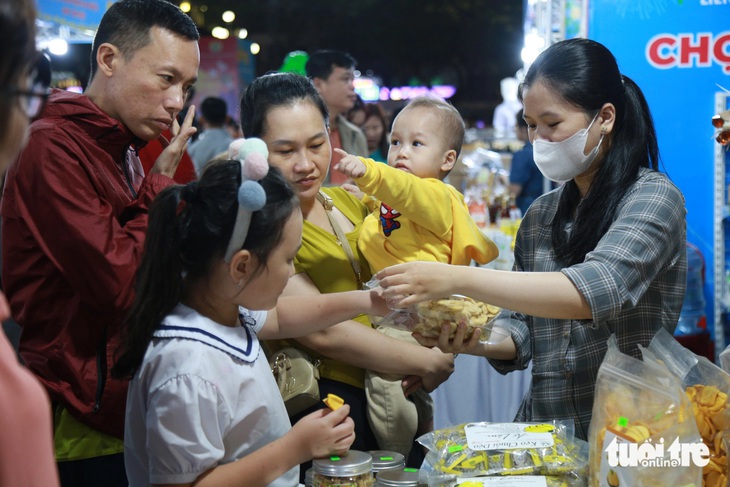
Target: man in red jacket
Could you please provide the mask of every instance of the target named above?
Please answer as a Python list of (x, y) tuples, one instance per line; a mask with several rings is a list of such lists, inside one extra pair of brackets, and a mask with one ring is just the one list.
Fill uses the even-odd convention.
[[(91, 80), (84, 96), (58, 90), (52, 92), (41, 118), (31, 125), (28, 145), (8, 173), (2, 205), (2, 280), (15, 319), (23, 327), (19, 351), (31, 371), (42, 381), (54, 403), (55, 450), (62, 485), (127, 485), (124, 469), (122, 442), (127, 383), (109, 377), (120, 335), (121, 324), (133, 299), (133, 281), (143, 249), (150, 201), (163, 189), (170, 186), (188, 140), (195, 131), (191, 124), (195, 109), (191, 110), (180, 128), (175, 119), (197, 77), (199, 63), (198, 32), (193, 22), (179, 8), (163, 0), (121, 0), (111, 5), (100, 24), (93, 42)], [(136, 152), (149, 140), (155, 140), (168, 128), (173, 136), (146, 176)]]

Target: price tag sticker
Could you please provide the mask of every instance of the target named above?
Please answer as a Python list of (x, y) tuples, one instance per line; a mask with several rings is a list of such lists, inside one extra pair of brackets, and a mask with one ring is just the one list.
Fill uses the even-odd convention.
[(510, 423), (490, 424), (470, 423), (465, 426), (465, 432), (468, 446), (472, 451), (493, 450), (546, 448), (554, 446), (553, 429), (552, 425), (541, 425), (518, 423)]

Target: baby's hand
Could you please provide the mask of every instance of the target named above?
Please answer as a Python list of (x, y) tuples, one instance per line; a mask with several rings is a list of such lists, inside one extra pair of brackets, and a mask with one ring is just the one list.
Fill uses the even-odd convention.
[[(350, 182), (346, 182), (340, 185), (341, 188), (347, 191), (357, 198), (359, 200), (363, 200), (364, 194), (357, 185)], [(352, 181), (349, 178), (348, 181)]]
[(358, 157), (350, 155), (341, 149), (335, 148), (334, 150), (339, 154), (343, 156), (337, 165), (335, 165), (335, 169), (343, 173), (351, 178), (357, 178), (365, 175), (366, 169), (365, 165)]

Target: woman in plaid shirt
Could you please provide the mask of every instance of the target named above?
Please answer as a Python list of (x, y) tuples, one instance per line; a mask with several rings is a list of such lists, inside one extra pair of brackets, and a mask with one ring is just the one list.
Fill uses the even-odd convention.
[(479, 344), (477, 332), (466, 342), (462, 328), (450, 342), (446, 327), (439, 339), (418, 338), (422, 345), (437, 346), (447, 352), (461, 352), (484, 356), (501, 373), (524, 369), (532, 362), (532, 384), (517, 414), (516, 421), (574, 419), (578, 437), (586, 439), (591, 417), (596, 376), (606, 351), (608, 338), (615, 333), (622, 352), (639, 358), (638, 343), (646, 347), (660, 326), (672, 332), (676, 327), (686, 287), (686, 211), (682, 194), (666, 175), (658, 172), (659, 152), (651, 113), (638, 85), (619, 72), (615, 58), (602, 44), (584, 38), (557, 42), (542, 53), (529, 69), (520, 91), (537, 165), (546, 177), (565, 184), (537, 199), (528, 209), (516, 237), (514, 272), (422, 262), (405, 263), (377, 273), (387, 297), (401, 296), (400, 306), (459, 293), (511, 310), (510, 337), (496, 344)]

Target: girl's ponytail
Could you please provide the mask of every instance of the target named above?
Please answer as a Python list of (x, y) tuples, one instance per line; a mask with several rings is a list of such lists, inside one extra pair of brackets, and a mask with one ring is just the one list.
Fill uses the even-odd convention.
[(119, 378), (130, 378), (140, 366), (154, 331), (180, 300), (184, 284), (183, 274), (184, 266), (181, 255), (181, 244), (189, 224), (191, 210), (188, 201), (194, 194), (198, 183), (194, 182), (184, 186), (173, 186), (166, 189), (159, 194), (151, 205), (148, 230), (143, 257), (137, 273), (134, 302), (125, 321), (123, 350), (112, 370), (112, 376)]
[[(224, 258), (231, 241), (238, 218), (240, 189), (244, 187), (241, 162), (237, 160), (216, 161), (208, 165), (198, 181), (186, 185), (167, 188), (158, 195), (151, 206), (148, 229), (143, 257), (137, 275), (135, 299), (125, 323), (123, 348), (112, 371), (113, 377), (126, 378), (133, 376), (141, 364), (155, 330), (180, 301), (184, 302), (189, 284), (208, 279), (214, 266)], [(281, 240), (286, 222), (298, 208), (298, 198), (276, 167), (271, 167), (259, 183), (265, 196), (264, 206), (249, 213), (250, 223), (247, 229), (243, 242), (234, 239), (233, 250), (245, 248), (257, 257), (261, 267), (256, 272), (264, 269), (271, 253)]]

